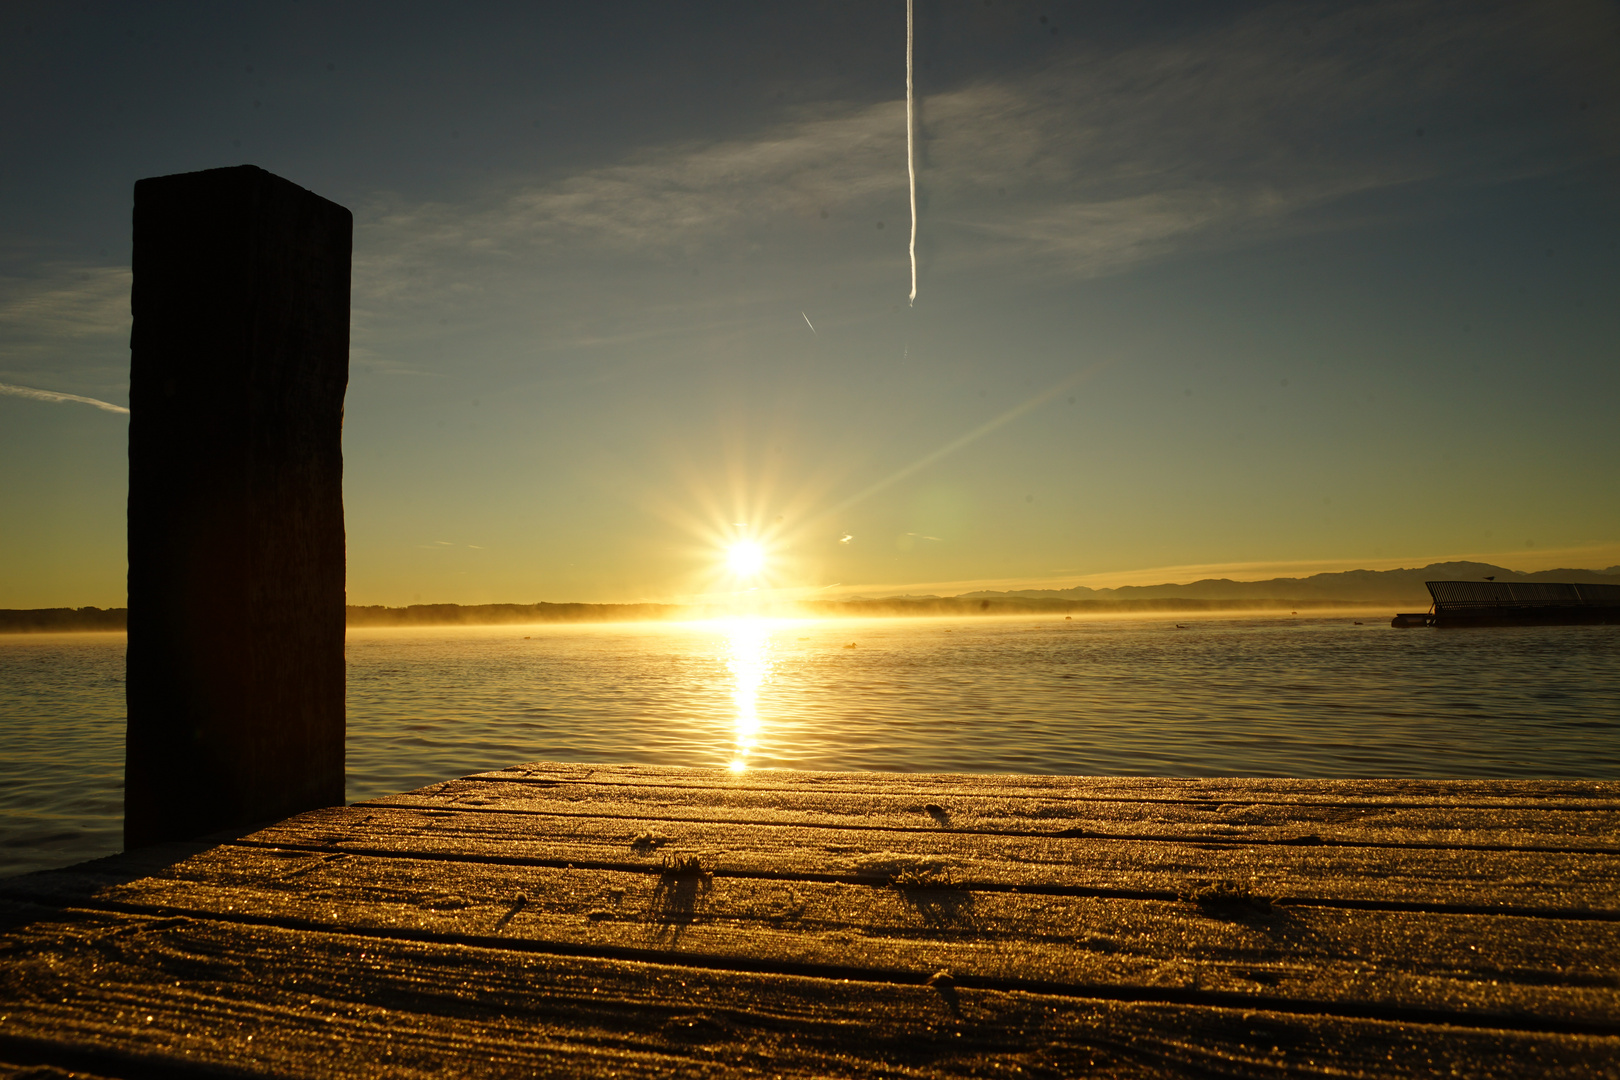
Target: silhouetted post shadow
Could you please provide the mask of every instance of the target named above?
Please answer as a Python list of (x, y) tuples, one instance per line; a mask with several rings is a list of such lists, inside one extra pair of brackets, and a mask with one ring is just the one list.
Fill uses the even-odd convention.
[(344, 801), (344, 663), (345, 541), (342, 496), (341, 428), (347, 379), (352, 215), (348, 210), (254, 166), (243, 166), (140, 180), (135, 186), (128, 526), (128, 632), (125, 843), (128, 848), (194, 836)]

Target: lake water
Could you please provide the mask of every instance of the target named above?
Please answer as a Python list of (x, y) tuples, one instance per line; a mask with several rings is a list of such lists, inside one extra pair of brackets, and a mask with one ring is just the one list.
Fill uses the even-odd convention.
[[(348, 798), (358, 800), (529, 760), (828, 770), (1334, 777), (1620, 777), (1620, 627), (1505, 628), (1451, 631), (1393, 630), (1382, 616), (1216, 618), (1063, 620), (1059, 618), (770, 622), (354, 630), (348, 637)], [(124, 638), (117, 634), (0, 636), (0, 874), (65, 864), (118, 850), (121, 830)]]

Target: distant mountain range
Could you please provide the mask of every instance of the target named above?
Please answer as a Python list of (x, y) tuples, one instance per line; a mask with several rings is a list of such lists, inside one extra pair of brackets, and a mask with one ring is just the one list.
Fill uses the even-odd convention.
[(1620, 565), (1601, 570), (1560, 569), (1523, 573), (1490, 564), (1471, 562), (1444, 562), (1419, 568), (1378, 571), (1362, 570), (1318, 574), (1302, 578), (1276, 578), (1260, 581), (1237, 581), (1229, 579), (1204, 579), (1188, 583), (1094, 589), (1081, 586), (1060, 590), (1017, 590), (1002, 592), (983, 591), (960, 594), (963, 599), (993, 599), (1128, 600), (1159, 599), (1232, 600), (1244, 599), (1331, 600), (1380, 604), (1387, 603), (1429, 606), (1430, 598), (1424, 582), (1436, 580), (1482, 580), (1488, 578), (1506, 582), (1620, 583)]
[[(852, 596), (842, 599), (774, 605), (773, 614), (856, 616), (1010, 614), (1025, 612), (1156, 612), (1304, 608), (1329, 609), (1360, 605), (1386, 605), (1425, 611), (1431, 602), (1424, 583), (1433, 580), (1493, 580), (1508, 582), (1559, 582), (1620, 584), (1620, 565), (1602, 571), (1562, 569), (1523, 573), (1485, 563), (1448, 561), (1419, 568), (1381, 571), (1360, 570), (1257, 581), (1205, 579), (1188, 583), (1096, 589), (1085, 587), (971, 592), (949, 597), (933, 595)], [(623, 621), (698, 618), (725, 613), (723, 607), (650, 604), (542, 604), (434, 605), (347, 607), (349, 626), (401, 626)], [(125, 609), (60, 608), (52, 609), (0, 609), (0, 632), (123, 630), (127, 613)]]

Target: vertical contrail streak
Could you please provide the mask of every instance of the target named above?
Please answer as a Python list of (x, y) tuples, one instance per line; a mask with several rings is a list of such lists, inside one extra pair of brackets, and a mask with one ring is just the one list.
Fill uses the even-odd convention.
[(906, 113), (908, 170), (911, 222), (909, 251), (911, 271), (911, 289), (908, 302), (914, 306), (917, 290), (916, 252), (917, 217), (916, 182), (914, 150), (914, 126), (913, 46), (914, 32), (913, 0), (907, 0), (906, 9)]

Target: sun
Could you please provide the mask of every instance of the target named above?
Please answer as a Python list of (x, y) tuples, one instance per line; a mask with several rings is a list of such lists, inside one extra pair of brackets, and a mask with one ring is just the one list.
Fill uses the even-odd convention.
[(765, 563), (765, 553), (763, 548), (758, 542), (751, 540), (742, 540), (731, 545), (726, 552), (726, 565), (733, 575), (742, 578), (754, 577), (762, 571)]

